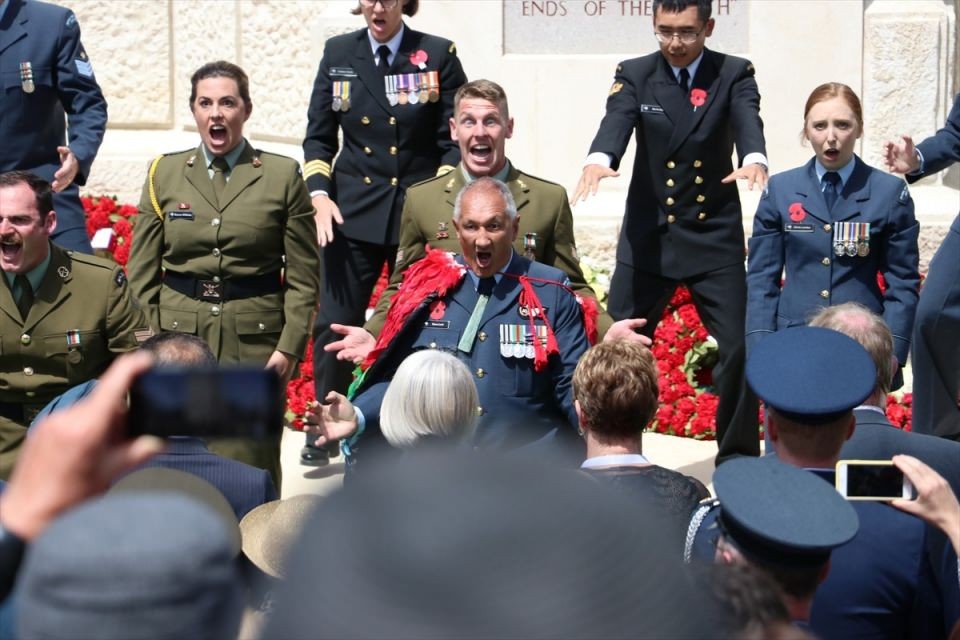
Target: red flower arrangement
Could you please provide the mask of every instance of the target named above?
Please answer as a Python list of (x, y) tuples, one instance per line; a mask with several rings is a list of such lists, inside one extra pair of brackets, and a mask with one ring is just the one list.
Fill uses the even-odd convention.
[[(715, 421), (718, 398), (712, 390), (712, 368), (716, 361), (716, 346), (704, 327), (694, 306), (688, 290), (682, 286), (677, 288), (657, 327), (652, 348), (659, 369), (660, 405), (650, 430), (662, 433), (699, 439), (716, 439)], [(119, 264), (126, 266), (132, 239), (132, 217), (138, 209), (130, 204), (118, 205), (115, 196), (81, 197), (86, 214), (88, 235), (92, 238), (98, 230), (112, 228), (113, 237), (104, 251)], [(292, 428), (301, 429), (307, 405), (315, 399), (312, 347), (309, 343), (304, 360), (299, 366), (298, 376), (289, 382), (287, 389), (287, 418)], [(886, 414), (893, 426), (911, 431), (912, 394), (904, 393), (900, 399), (892, 395), (887, 398)], [(388, 283), (388, 273), (385, 264), (368, 305), (373, 308)], [(882, 275), (878, 273), (878, 283), (882, 290), (886, 287)], [(762, 408), (758, 416), (758, 425), (763, 423)]]

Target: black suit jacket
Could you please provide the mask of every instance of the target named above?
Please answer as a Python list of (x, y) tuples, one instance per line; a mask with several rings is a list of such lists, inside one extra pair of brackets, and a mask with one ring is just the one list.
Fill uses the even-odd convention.
[[(455, 166), (460, 160), (458, 145), (450, 139), (448, 120), (453, 114), (454, 93), (466, 80), (453, 43), (445, 39), (405, 28), (401, 43), (388, 74), (416, 73), (422, 71), (410, 61), (410, 55), (420, 49), (427, 53), (426, 72), (439, 72), (439, 101), (391, 106), (386, 95), (384, 78), (376, 67), (366, 29), (331, 38), (326, 43), (311, 96), (304, 149), (306, 182), (310, 191), (325, 190), (337, 203), (344, 218), (341, 230), (348, 238), (376, 244), (397, 245), (400, 216), (405, 188), (434, 175), (442, 165)], [(350, 107), (348, 111), (333, 111), (333, 82), (350, 82)], [(342, 130), (342, 149), (338, 136)]]
[(216, 487), (226, 498), (234, 510), (239, 521), (248, 512), (259, 505), (278, 499), (278, 494), (269, 472), (240, 462), (219, 456), (209, 451), (203, 441), (192, 437), (176, 437), (168, 438), (166, 450), (139, 468), (159, 467), (183, 471), (199, 477)]
[(618, 168), (632, 133), (636, 132), (637, 152), (616, 259), (645, 272), (681, 279), (744, 261), (745, 255), (741, 208), (736, 184), (721, 184), (721, 180), (733, 170), (731, 155), (735, 143), (740, 159), (752, 152), (765, 153), (762, 122), (759, 116), (759, 95), (752, 64), (746, 60), (706, 50), (691, 84), (691, 97), (697, 89), (706, 92), (706, 102), (696, 108), (678, 85), (670, 67), (660, 52), (620, 63), (606, 105), (606, 113), (589, 151), (611, 154), (614, 169)]
[(909, 174), (904, 178), (911, 183), (921, 178), (945, 169), (953, 163), (960, 160), (960, 94), (958, 94), (944, 126), (937, 133), (918, 144), (917, 148), (923, 156), (924, 161), (923, 172), (918, 174)]
[(903, 431), (893, 426), (882, 413), (866, 409), (859, 409), (854, 412), (856, 423), (854, 435), (844, 445), (841, 451), (841, 459), (888, 459), (897, 454), (907, 454), (919, 459), (934, 469), (950, 483), (955, 493), (960, 496), (960, 443), (946, 439), (928, 435)]

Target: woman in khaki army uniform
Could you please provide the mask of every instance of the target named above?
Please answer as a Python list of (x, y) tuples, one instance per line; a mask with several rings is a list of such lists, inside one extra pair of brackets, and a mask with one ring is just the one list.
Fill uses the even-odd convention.
[[(193, 74), (190, 104), (202, 141), (198, 148), (162, 156), (152, 162), (139, 207), (128, 268), (133, 293), (138, 297), (155, 329), (191, 333), (206, 339), (221, 363), (242, 363), (274, 367), (286, 382), (305, 350), (316, 305), (319, 282), (319, 263), (313, 207), (296, 160), (255, 150), (243, 137), (243, 126), (252, 111), (247, 74), (238, 66), (221, 61), (205, 64)], [(265, 462), (231, 451), (228, 455), (265, 468), (279, 468), (278, 447), (275, 460)]]

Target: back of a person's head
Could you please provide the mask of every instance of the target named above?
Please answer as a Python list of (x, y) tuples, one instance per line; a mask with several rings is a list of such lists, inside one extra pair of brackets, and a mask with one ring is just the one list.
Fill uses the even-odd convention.
[(217, 366), (216, 357), (209, 345), (201, 338), (195, 335), (176, 332), (163, 332), (149, 337), (141, 346), (140, 349), (151, 353), (156, 357), (156, 366), (165, 367), (173, 367), (208, 368)]
[(242, 608), (242, 589), (235, 559), (235, 549), (223, 520), (204, 505), (187, 495), (167, 492), (115, 492), (85, 503), (56, 520), (31, 546), (26, 555), (16, 590), (18, 627), (22, 638), (96, 638), (103, 640), (221, 639), (235, 637)]
[(859, 303), (850, 302), (824, 308), (811, 319), (810, 326), (825, 328), (840, 332), (855, 340), (867, 351), (877, 370), (877, 388), (884, 394), (890, 391), (891, 382), (895, 373), (894, 356), (894, 344), (892, 332), (881, 317)]
[[(679, 556), (663, 552), (665, 528), (641, 516), (631, 504), (578, 472), (501, 459), (435, 453), (435, 460), (405, 458), (368, 472), (322, 504), (304, 530), (297, 555), (300, 560), (278, 595), (275, 612), (264, 636), (270, 638), (608, 638), (612, 637), (699, 638), (710, 632), (705, 623), (712, 606), (682, 568)], [(335, 554), (312, 553), (319, 539), (341, 541)], [(318, 626), (315, 611), (337, 612)]]
[(383, 398), (380, 417), (382, 434), (391, 445), (398, 448), (409, 448), (424, 442), (445, 439), (455, 443), (469, 437), (473, 432), (476, 421), (476, 408), (479, 404), (477, 390), (468, 368), (454, 356), (437, 350), (421, 350), (410, 355), (399, 366)]
[(638, 437), (653, 418), (658, 406), (658, 371), (653, 355), (647, 348), (637, 343), (625, 341), (601, 342), (590, 348), (581, 358), (575, 370), (572, 383), (574, 399), (579, 403), (581, 419), (597, 437), (603, 440), (615, 440)]

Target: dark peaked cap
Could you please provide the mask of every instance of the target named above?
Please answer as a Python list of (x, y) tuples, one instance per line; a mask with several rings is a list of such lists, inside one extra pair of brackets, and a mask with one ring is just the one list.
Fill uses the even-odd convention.
[(814, 473), (785, 464), (774, 458), (739, 458), (727, 462), (716, 469), (713, 479), (716, 492), (721, 504), (718, 521), (723, 531), (748, 558), (762, 565), (790, 567), (819, 566), (828, 561), (831, 550), (851, 540), (859, 529), (859, 519), (854, 509), (832, 486)]
[(805, 424), (818, 424), (832, 421), (862, 403), (873, 391), (876, 385), (877, 371), (870, 357), (862, 346), (850, 337), (833, 330), (817, 327), (792, 327), (775, 332), (765, 337), (752, 349), (746, 364), (746, 378), (751, 388), (765, 404), (775, 409), (786, 418)]

